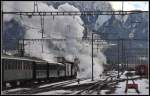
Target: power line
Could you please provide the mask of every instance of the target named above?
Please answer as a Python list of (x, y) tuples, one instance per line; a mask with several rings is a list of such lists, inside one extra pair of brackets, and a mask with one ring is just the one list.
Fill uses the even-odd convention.
[(146, 12), (150, 12), (148, 11), (58, 11), (60, 12), (56, 11), (51, 11), (45, 12), (47, 11), (43, 12), (45, 11), (37, 12), (31, 12), (27, 11), (21, 12), (8, 12), (6, 11), (1, 13), (6, 14), (10, 14), (21, 15), (19, 14), (27, 16), (31, 15), (34, 16), (42, 16), (40, 15), (45, 16), (64, 16), (68, 15), (70, 16), (79, 15), (83, 15), (85, 16), (88, 15), (86, 16), (91, 15), (121, 15), (136, 14)]

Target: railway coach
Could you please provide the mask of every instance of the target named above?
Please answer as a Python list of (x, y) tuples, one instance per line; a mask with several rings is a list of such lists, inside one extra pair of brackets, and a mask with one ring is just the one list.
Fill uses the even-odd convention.
[[(73, 70), (74, 71), (73, 63), (68, 64), (66, 63), (61, 63), (53, 62), (50, 63), (44, 60), (38, 59), (37, 58), (23, 57), (6, 56), (2, 56), (1, 58), (2, 62), (2, 79), (3, 87), (6, 88), (6, 84), (8, 83), (12, 86), (14, 87), (15, 86), (24, 84), (33, 82), (50, 81), (54, 82), (64, 80), (75, 78), (76, 78), (76, 72), (74, 72), (72, 73)], [(65, 74), (67, 73), (71, 73), (71, 74)], [(71, 72), (67, 72), (70, 71), (71, 71)]]

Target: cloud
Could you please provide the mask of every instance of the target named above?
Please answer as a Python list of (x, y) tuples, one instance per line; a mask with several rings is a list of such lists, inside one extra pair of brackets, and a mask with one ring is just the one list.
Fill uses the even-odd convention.
[[(144, 1), (124, 1), (123, 4), (123, 9), (126, 11), (133, 10), (137, 9), (138, 10), (148, 11), (149, 10), (149, 6), (148, 2)], [(122, 2), (120, 1), (110, 1), (110, 3), (112, 6), (114, 10), (122, 10)]]

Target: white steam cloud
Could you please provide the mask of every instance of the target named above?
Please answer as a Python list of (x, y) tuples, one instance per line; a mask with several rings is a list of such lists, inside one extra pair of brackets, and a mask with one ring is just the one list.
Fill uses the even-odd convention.
[[(86, 42), (82, 41), (83, 32), (84, 28), (82, 25), (83, 25), (83, 21), (81, 20), (80, 16), (55, 16), (54, 18), (51, 16), (44, 16), (44, 35), (46, 38), (67, 39), (64, 41), (58, 42), (51, 40), (52, 41), (42, 42), (26, 42), (25, 50), (26, 54), (30, 54), (30, 56), (38, 57), (42, 59), (46, 60), (50, 62), (55, 62), (54, 57), (60, 56), (64, 56), (67, 59), (73, 61), (74, 57), (78, 57), (80, 61), (79, 67), (80, 71), (78, 75), (79, 78), (86, 77), (91, 77), (91, 70), (92, 66), (91, 61), (91, 44)], [(42, 37), (41, 29), (40, 21), (40, 17), (38, 16), (32, 16), (32, 19), (27, 16), (21, 16), (23, 17), (10, 15), (6, 17), (5, 16), (5, 20), (9, 20), (13, 18), (14, 18), (20, 22), (24, 26), (31, 26), (26, 30), (25, 37), (23, 38), (34, 39), (41, 39)], [(17, 10), (26, 11), (33, 11), (33, 2), (27, 2), (19, 1), (21, 2), (16, 1), (18, 2), (5, 2), (4, 7), (5, 11), (19, 11)], [(74, 6), (67, 3), (59, 6), (58, 9), (53, 8), (53, 6), (49, 6), (44, 3), (40, 2), (38, 2), (39, 11), (78, 11), (80, 10), (74, 7)], [(99, 50), (99, 53), (98, 53), (94, 51), (94, 77), (95, 77), (102, 73), (103, 69), (102, 64), (106, 63), (106, 59), (104, 55)], [(42, 50), (42, 45), (43, 47), (43, 53)]]

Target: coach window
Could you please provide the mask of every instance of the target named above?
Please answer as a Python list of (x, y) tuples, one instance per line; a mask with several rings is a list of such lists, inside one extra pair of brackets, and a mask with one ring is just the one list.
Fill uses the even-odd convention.
[[(15, 64), (15, 60), (11, 60), (10, 65), (10, 69), (13, 70), (13, 65)], [(11, 64), (11, 62), (12, 62), (12, 63)]]
[(27, 61), (24, 61), (24, 70), (26, 70), (26, 65)]
[(15, 62), (14, 60), (11, 60), (9, 64), (10, 64), (10, 68), (12, 71), (13, 67), (13, 66)]
[(14, 70), (16, 70), (16, 68), (17, 60), (13, 65)]
[(19, 60), (18, 65), (18, 70), (20, 70), (21, 60)]
[(22, 70), (26, 69), (25, 68), (25, 61), (22, 61)]
[(24, 61), (24, 70), (26, 70), (26, 61)]
[(22, 60), (20, 60), (19, 65), (19, 70), (21, 70), (22, 64)]
[(29, 61), (27, 65), (27, 70), (29, 70)]
[(32, 63), (30, 61), (29, 66), (29, 70), (31, 70), (31, 67)]
[(19, 61), (19, 70), (21, 70), (21, 67), (22, 61), (23, 60)]
[(29, 68), (30, 62), (28, 60), (27, 65), (27, 70), (29, 70)]
[(28, 69), (28, 65), (26, 61), (26, 71)]
[(9, 63), (7, 63), (7, 70), (9, 70)]
[(11, 68), (10, 66), (12, 65), (9, 63), (8, 64), (8, 70), (12, 69)]
[(22, 59), (19, 64), (19, 70), (22, 70), (22, 61), (23, 63)]
[(28, 70), (28, 60), (26, 63), (26, 70)]
[(9, 60), (6, 61), (7, 66), (7, 70), (9, 70)]
[(30, 71), (32, 68), (32, 62), (30, 62), (29, 67)]
[(20, 61), (17, 61), (17, 69), (19, 70)]
[(6, 61), (8, 60), (4, 60), (3, 62), (5, 70), (7, 70), (7, 62)]
[(5, 61), (6, 67), (7, 71), (8, 69), (8, 60)]
[(14, 66), (15, 68), (16, 60), (12, 60), (13, 64), (12, 62), (11, 67), (12, 70), (15, 69)]
[(10, 60), (7, 60), (6, 64), (7, 62), (7, 68), (9, 71), (9, 62), (8, 61)]
[(23, 66), (25, 71), (26, 69), (26, 65), (27, 61), (22, 62), (24, 63)]
[(24, 70), (24, 67), (25, 61), (22, 61), (22, 70)]
[(16, 61), (15, 66), (16, 71), (17, 69), (17, 65), (18, 61)]
[(6, 64), (6, 60), (3, 59), (2, 62), (3, 65), (5, 70), (7, 69), (7, 65), (6, 66), (7, 62)]
[(22, 70), (25, 70), (25, 61), (23, 61)]
[(22, 70), (22, 65), (23, 61), (21, 60), (19, 64), (19, 69)]
[(17, 59), (15, 66), (16, 64), (15, 69), (18, 70), (18, 65), (19, 61)]
[(15, 66), (15, 70), (17, 70), (17, 65), (18, 61), (16, 61)]
[(26, 70), (26, 60), (24, 63), (24, 70)]
[(28, 71), (30, 68), (30, 60), (27, 65), (28, 67)]

